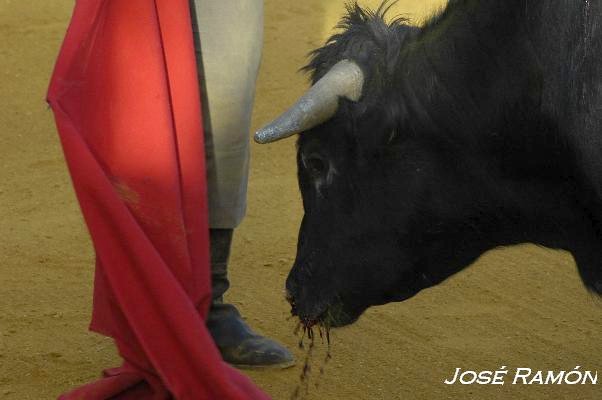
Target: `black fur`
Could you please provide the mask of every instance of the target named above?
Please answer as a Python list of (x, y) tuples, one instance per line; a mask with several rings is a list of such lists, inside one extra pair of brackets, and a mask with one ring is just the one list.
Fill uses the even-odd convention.
[(329, 121), (301, 135), (298, 144), (299, 183), (306, 213), (300, 230), (297, 258), (286, 284), (294, 303), (294, 312), (309, 323), (323, 319), (336, 326), (352, 322), (369, 306), (405, 299), (465, 268), (485, 251), (494, 247), (529, 242), (573, 252), (586, 288), (602, 295), (602, 131), (602, 34), (598, 27), (602, 17), (602, 2), (503, 0), (455, 0), (421, 28), (410, 27), (402, 17), (385, 23), (388, 1), (374, 13), (351, 4), (339, 27), (343, 31), (330, 38), (325, 46), (315, 51), (307, 68), (315, 82), (341, 59), (353, 59), (367, 76), (362, 97), (357, 103), (341, 99), (338, 113)]

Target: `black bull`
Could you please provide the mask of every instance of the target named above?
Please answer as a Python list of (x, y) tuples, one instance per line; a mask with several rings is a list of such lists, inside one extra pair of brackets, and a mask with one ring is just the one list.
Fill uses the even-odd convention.
[(490, 248), (528, 242), (571, 251), (585, 287), (595, 294), (602, 295), (602, 17), (602, 2), (582, 0), (452, 0), (445, 9), (420, 28), (409, 27), (402, 18), (385, 23), (386, 4), (374, 13), (352, 5), (339, 27), (343, 30), (314, 52), (307, 68), (312, 74), (314, 85), (302, 99), (277, 120), (256, 134), (256, 141), (268, 142), (300, 132), (297, 161), (299, 183), (305, 212), (300, 229), (297, 256), (286, 285), (293, 311), (308, 327), (318, 322), (337, 327), (355, 321), (368, 306), (404, 300), (460, 271)]

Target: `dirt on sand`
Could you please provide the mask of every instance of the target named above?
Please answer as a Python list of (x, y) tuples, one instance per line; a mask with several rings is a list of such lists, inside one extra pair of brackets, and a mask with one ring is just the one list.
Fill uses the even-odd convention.
[[(588, 295), (579, 281), (572, 257), (564, 252), (523, 245), (487, 253), (468, 270), (406, 302), (371, 309), (353, 326), (332, 332), (332, 357), (321, 376), (318, 372), (326, 346), (317, 341), (307, 399), (544, 399), (593, 400), (602, 398), (601, 386), (577, 385), (446, 385), (442, 383), (459, 367), (476, 371), (526, 367), (536, 370), (602, 370), (602, 303)], [(73, 6), (73, 0), (0, 0), (0, 130), (0, 159), (2, 163), (0, 185), (0, 399), (29, 400), (52, 399), (65, 390), (98, 377), (101, 370), (120, 364), (110, 339), (87, 332), (91, 303), (94, 254), (69, 180), (51, 114), (44, 102), (45, 89)], [(294, 139), (267, 146), (253, 145), (248, 216), (236, 234), (232, 260), (232, 288), (227, 295), (258, 331), (278, 339), (295, 351), (299, 365), (284, 371), (254, 371), (247, 374), (275, 399), (288, 399), (298, 383), (306, 350), (299, 349), (288, 307), (283, 297), (283, 284), (295, 252), (296, 235), (302, 211), (296, 183)], [(266, 1), (265, 46), (253, 122), (254, 128), (275, 116), (298, 97), (307, 86), (307, 78), (296, 71), (306, 62), (306, 53), (323, 42), (342, 13), (343, 0)], [(418, 20), (443, 1), (402, 0), (394, 8)], [(362, 2), (375, 7), (379, 1), (371, 0)]]

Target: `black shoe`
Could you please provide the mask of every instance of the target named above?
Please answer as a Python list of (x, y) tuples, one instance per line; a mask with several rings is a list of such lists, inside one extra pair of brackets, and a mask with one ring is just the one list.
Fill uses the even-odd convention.
[(211, 253), (212, 283), (212, 303), (207, 322), (207, 326), (224, 360), (235, 367), (252, 369), (273, 368), (283, 369), (294, 365), (295, 361), (291, 353), (283, 346), (275, 341), (255, 333), (244, 321), (239, 312), (233, 305), (223, 303), (223, 295), (229, 287), (229, 282), (227, 278), (227, 269), (232, 233), (232, 229), (210, 229)]
[(235, 367), (252, 369), (257, 368), (274, 368), (281, 369), (290, 367), (295, 364), (294, 358), (285, 347), (270, 339), (253, 332), (249, 326), (242, 319), (239, 312), (232, 304), (213, 304), (207, 320), (207, 326), (224, 360)]

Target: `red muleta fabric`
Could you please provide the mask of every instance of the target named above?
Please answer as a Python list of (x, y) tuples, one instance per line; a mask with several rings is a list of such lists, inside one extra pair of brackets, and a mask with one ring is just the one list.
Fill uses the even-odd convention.
[(119, 368), (104, 372), (104, 378), (62, 395), (60, 399), (100, 400), (105, 399), (219, 399), (268, 399), (247, 378), (223, 362), (205, 326), (211, 295), (208, 250), (208, 234), (204, 155), (199, 95), (188, 0), (78, 0), (49, 88), (48, 100), (54, 112), (61, 141), (80, 205), (93, 241), (97, 257), (93, 315), (91, 330), (113, 337), (125, 363)]

